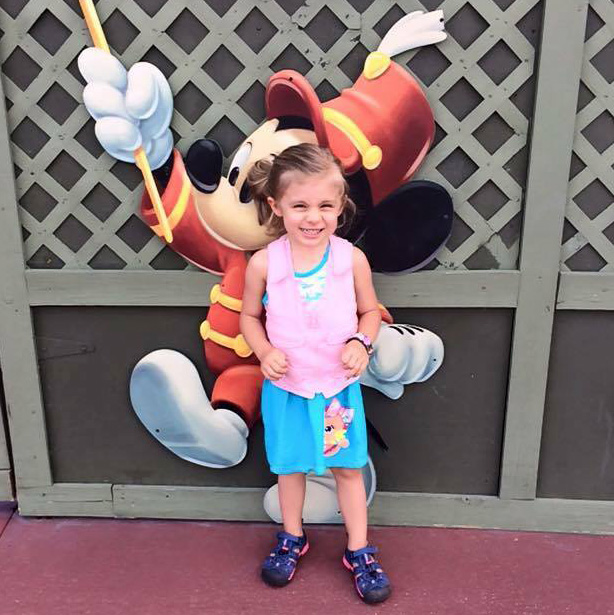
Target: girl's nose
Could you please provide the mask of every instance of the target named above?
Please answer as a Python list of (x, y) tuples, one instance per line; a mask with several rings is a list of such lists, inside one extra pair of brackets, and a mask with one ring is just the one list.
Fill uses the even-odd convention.
[(307, 221), (312, 222), (318, 222), (321, 218), (319, 209), (315, 208), (309, 208), (307, 212)]

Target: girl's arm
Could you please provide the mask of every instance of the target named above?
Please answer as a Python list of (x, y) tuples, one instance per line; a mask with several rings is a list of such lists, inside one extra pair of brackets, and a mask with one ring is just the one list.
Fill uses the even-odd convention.
[(353, 255), (353, 268), (357, 307), (359, 318), (358, 331), (367, 335), (373, 342), (379, 332), (381, 321), (381, 315), (375, 291), (373, 286), (371, 268), (365, 255), (361, 250), (355, 247)]
[[(366, 335), (373, 341), (376, 337), (379, 331), (381, 320), (381, 314), (372, 281), (371, 270), (367, 258), (361, 250), (354, 248), (353, 259), (353, 271), (358, 317), (358, 331)], [(345, 346), (342, 352), (341, 359), (348, 378), (357, 377), (366, 369), (369, 359), (365, 346), (359, 340), (350, 340)]]
[(240, 329), (248, 344), (260, 361), (272, 347), (266, 336), (266, 333), (261, 321), (262, 307), (262, 299), (265, 291), (267, 271), (267, 254), (265, 249), (253, 254), (247, 265), (245, 277), (245, 284), (240, 317)]

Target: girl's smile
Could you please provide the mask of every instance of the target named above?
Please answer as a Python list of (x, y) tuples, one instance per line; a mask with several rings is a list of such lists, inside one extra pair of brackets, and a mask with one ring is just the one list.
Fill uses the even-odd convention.
[(325, 229), (321, 228), (300, 228), (301, 232), (310, 237), (316, 237)]

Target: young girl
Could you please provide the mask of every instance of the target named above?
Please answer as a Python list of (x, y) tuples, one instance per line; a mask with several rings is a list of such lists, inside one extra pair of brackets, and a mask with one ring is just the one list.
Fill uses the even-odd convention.
[[(267, 458), (272, 472), (278, 474), (278, 490), (284, 531), (277, 533), (278, 542), (262, 566), (262, 577), (269, 585), (284, 586), (293, 578), (298, 560), (310, 548), (301, 524), (308, 471), (322, 474), (330, 467), (336, 481), (338, 498), (349, 540), (342, 563), (352, 572), (357, 592), (365, 602), (383, 602), (390, 594), (390, 582), (373, 556), (377, 549), (368, 545), (366, 498), (361, 469), (367, 462), (367, 439), (363, 405), (358, 378), (368, 363), (381, 318), (367, 260), (362, 252), (334, 234), (340, 222), (345, 223), (354, 210), (339, 163), (328, 150), (307, 143), (288, 148), (270, 161), (258, 161), (247, 177), (261, 220), (277, 238), (251, 258), (248, 263), (240, 329), (259, 360), (265, 379), (261, 398)], [(262, 306), (266, 307), (266, 328), (262, 325)]]

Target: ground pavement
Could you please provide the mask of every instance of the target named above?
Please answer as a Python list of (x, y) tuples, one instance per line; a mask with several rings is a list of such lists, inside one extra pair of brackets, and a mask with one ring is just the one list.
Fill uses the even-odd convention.
[(340, 565), (345, 536), (339, 526), (308, 527), (311, 546), (291, 584), (285, 589), (269, 589), (259, 580), (259, 563), (273, 543), (275, 525), (243, 523), (19, 517), (8, 504), (0, 504), (0, 615), (91, 615), (278, 614), (353, 614), (368, 613), (420, 615), (614, 615), (614, 537), (458, 529), (387, 527), (370, 528), (370, 539), (381, 549), (381, 560), (393, 580), (394, 593), (387, 603), (377, 606), (363, 605), (355, 595), (348, 572)]

